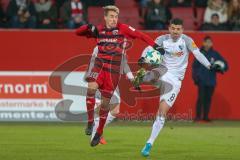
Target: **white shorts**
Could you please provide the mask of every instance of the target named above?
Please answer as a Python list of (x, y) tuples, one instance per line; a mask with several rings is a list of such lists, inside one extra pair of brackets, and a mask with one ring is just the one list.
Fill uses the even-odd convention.
[[(120, 104), (121, 100), (120, 99), (120, 95), (119, 88), (117, 87), (114, 92), (113, 96), (111, 97), (110, 104)], [(99, 90), (98, 89), (95, 95), (96, 103), (96, 104), (100, 104), (101, 102), (101, 94)]]
[(161, 87), (160, 102), (163, 100), (171, 107), (172, 107), (176, 99), (178, 94), (180, 91), (182, 81), (179, 78), (168, 72), (161, 77), (160, 78), (161, 81), (163, 81), (162, 85), (159, 87)]

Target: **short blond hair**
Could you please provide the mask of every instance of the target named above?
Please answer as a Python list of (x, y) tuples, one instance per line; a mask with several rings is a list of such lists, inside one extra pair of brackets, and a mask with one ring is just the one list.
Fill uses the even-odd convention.
[(118, 15), (120, 12), (119, 8), (113, 5), (107, 5), (109, 6), (105, 6), (103, 7), (104, 11), (104, 13), (105, 17), (108, 13), (108, 11), (113, 11), (117, 13)]

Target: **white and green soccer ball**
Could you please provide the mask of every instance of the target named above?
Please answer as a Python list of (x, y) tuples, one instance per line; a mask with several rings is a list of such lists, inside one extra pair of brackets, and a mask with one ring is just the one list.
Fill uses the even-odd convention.
[(158, 50), (150, 49), (152, 50), (148, 50), (144, 58), (145, 58), (145, 62), (152, 65), (160, 65), (162, 63), (163, 57), (160, 53), (161, 52), (156, 51)]

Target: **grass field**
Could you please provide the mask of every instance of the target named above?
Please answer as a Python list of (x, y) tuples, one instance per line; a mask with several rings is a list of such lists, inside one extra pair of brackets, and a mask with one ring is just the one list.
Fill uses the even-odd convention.
[(89, 144), (89, 137), (84, 135), (84, 125), (75, 123), (0, 123), (0, 159), (3, 160), (139, 160), (143, 159), (158, 160), (240, 160), (240, 122), (230, 122), (218, 121), (208, 124), (196, 124), (188, 122), (168, 122), (155, 143), (149, 158), (145, 158), (140, 155), (140, 151), (145, 143), (151, 131), (151, 123), (147, 122), (116, 122), (109, 126), (105, 131), (105, 138), (109, 143), (106, 145), (101, 145), (94, 148), (91, 148)]

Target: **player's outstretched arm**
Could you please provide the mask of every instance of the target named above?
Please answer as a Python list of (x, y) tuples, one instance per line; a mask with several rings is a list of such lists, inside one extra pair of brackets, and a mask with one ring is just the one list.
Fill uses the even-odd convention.
[(123, 57), (123, 64), (122, 62), (123, 66), (123, 73), (126, 74), (127, 78), (131, 81), (133, 81), (134, 78), (133, 73), (132, 73), (130, 68), (127, 62), (127, 58), (125, 54)]
[(211, 69), (211, 65), (207, 58), (204, 56), (205, 55), (201, 53), (199, 49), (195, 43), (190, 37), (186, 36), (184, 36), (185, 41), (187, 45), (188, 50), (190, 50), (198, 61), (207, 68), (210, 69)]
[(150, 37), (146, 34), (143, 34), (145, 33), (139, 31), (132, 27), (125, 24), (121, 24), (121, 29), (122, 27), (123, 32), (129, 36), (134, 39), (136, 38), (140, 39), (145, 42), (149, 45), (153, 47), (155, 50), (159, 51), (162, 55), (165, 54), (165, 50), (162, 47), (155, 43), (155, 41)]
[(211, 64), (210, 63), (207, 59), (199, 50), (200, 49), (197, 49), (193, 51), (192, 52), (197, 60), (203, 65), (207, 68), (210, 69), (211, 68)]
[(78, 36), (85, 36), (89, 38), (97, 38), (98, 36), (98, 31), (97, 27), (91, 24), (88, 24), (84, 25), (78, 28), (75, 32)]

